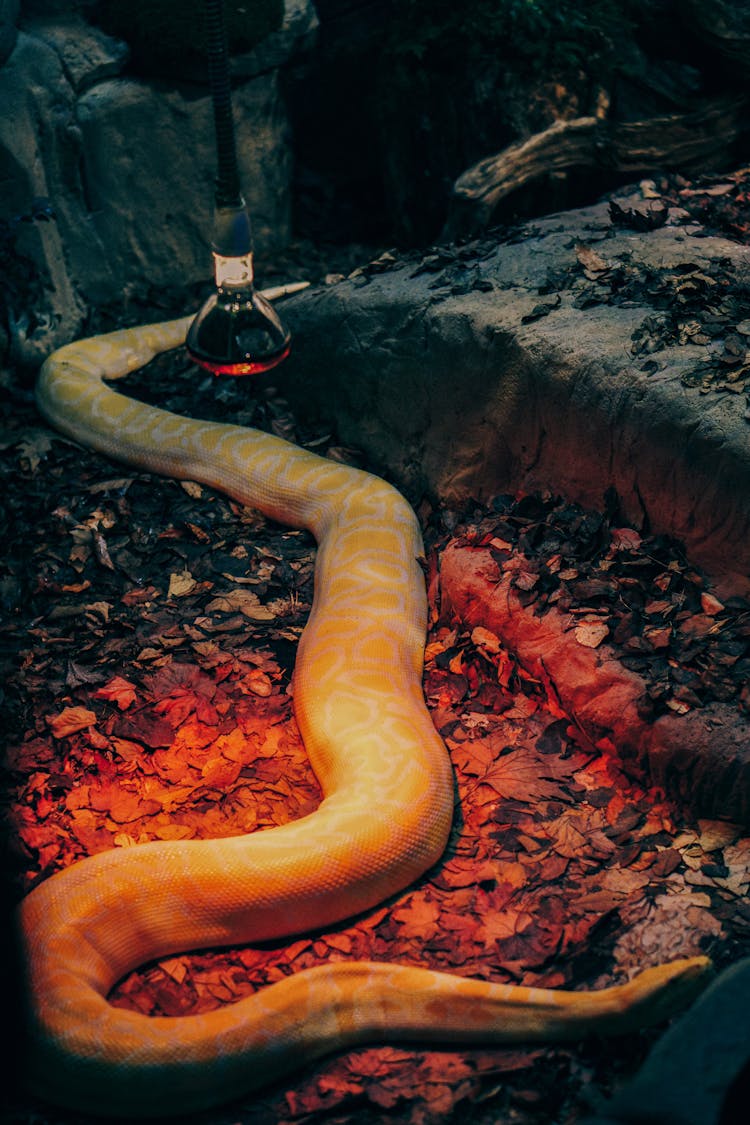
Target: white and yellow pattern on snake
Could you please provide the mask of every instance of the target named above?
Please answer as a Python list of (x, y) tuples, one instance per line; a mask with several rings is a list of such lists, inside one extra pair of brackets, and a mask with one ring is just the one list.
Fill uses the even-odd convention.
[(61, 348), (44, 365), (36, 392), (41, 411), (54, 426), (85, 445), (136, 466), (209, 484), (287, 524), (310, 529), (319, 541), (314, 606), (300, 645), (294, 680), (294, 704), (300, 730), (325, 797), (316, 812), (288, 825), (226, 840), (157, 842), (95, 855), (57, 874), (31, 892), (20, 907), (30, 998), (28, 1084), (47, 1100), (102, 1116), (138, 1117), (182, 1114), (232, 1098), (330, 1051), (372, 1041), (491, 1042), (574, 1039), (594, 1031), (617, 1032), (656, 1021), (685, 1005), (705, 984), (709, 963), (696, 957), (646, 971), (625, 985), (583, 994), (499, 985), (388, 963), (335, 963), (299, 973), (228, 1007), (195, 1017), (153, 1018), (109, 1006), (106, 996), (115, 982), (135, 966), (177, 951), (262, 941), (320, 928), (370, 908), (413, 881), (442, 855), (452, 818), (453, 782), (447, 754), (424, 705), (421, 678), (426, 611), (419, 528), (411, 509), (395, 490), (377, 478), (308, 453), (267, 434), (237, 427), (185, 419), (129, 399), (106, 386), (102, 378), (116, 379), (184, 340), (188, 319), (118, 332)]

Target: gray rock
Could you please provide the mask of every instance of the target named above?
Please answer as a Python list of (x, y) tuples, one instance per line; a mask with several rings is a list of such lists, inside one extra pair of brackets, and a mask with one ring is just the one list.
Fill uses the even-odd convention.
[(37, 17), (26, 22), (24, 28), (28, 33), (43, 40), (58, 53), (64, 72), (75, 92), (79, 93), (106, 78), (113, 77), (121, 73), (129, 58), (129, 49), (125, 43), (106, 34), (99, 29), (89, 25), (79, 14), (72, 13), (54, 16)]
[(17, 26), (20, 5), (19, 0), (0, 0), (0, 66), (10, 57), (16, 43), (18, 31)]
[(287, 63), (302, 51), (308, 50), (314, 45), (319, 27), (318, 15), (312, 0), (286, 0), (282, 26), (266, 38), (252, 51), (230, 59), (230, 65), (233, 78), (248, 78), (277, 69)]
[[(746, 1116), (725, 1118), (722, 1113), (733, 1085), (750, 1061), (750, 961), (744, 960), (726, 970), (658, 1042), (639, 1073), (603, 1110), (601, 1116), (586, 1119), (581, 1125), (716, 1125), (725, 1120), (738, 1121)], [(747, 1105), (747, 1077), (743, 1097), (737, 1104)]]
[[(77, 109), (81, 156), (80, 167), (81, 183), (76, 212), (65, 235), (78, 284), (87, 300), (111, 299), (125, 288), (189, 284), (210, 275), (210, 240), (215, 164), (211, 102), (207, 96), (192, 99), (176, 89), (157, 89), (149, 83), (123, 78), (100, 83), (79, 98)], [(264, 250), (285, 244), (289, 237), (290, 220), (288, 187), (290, 170), (287, 124), (275, 74), (258, 77), (237, 90), (234, 97), (238, 153), (242, 180), (254, 223), (256, 244)]]
[(457, 504), (514, 489), (552, 488), (588, 505), (601, 506), (605, 489), (615, 487), (627, 517), (685, 540), (697, 559), (717, 571), (747, 571), (750, 559), (750, 428), (745, 417), (745, 396), (686, 386), (711, 359), (713, 345), (653, 343), (655, 351), (638, 355), (633, 338), (650, 316), (658, 316), (645, 286), (635, 300), (580, 307), (583, 270), (574, 251), (577, 242), (591, 244), (608, 263), (667, 272), (685, 262), (709, 271), (726, 258), (741, 277), (746, 268), (745, 248), (721, 238), (694, 236), (676, 224), (645, 233), (611, 228), (605, 204), (539, 221), (510, 245), (484, 239), (462, 253), (378, 265), (334, 286), (305, 292), (289, 302), (286, 317), (296, 336), (286, 378), (297, 408), (334, 423), (342, 441), (361, 446), (413, 498)]
[[(0, 101), (4, 111), (0, 116), (0, 179), (4, 186), (3, 202), (6, 216), (26, 213), (33, 198), (48, 197), (55, 203), (67, 194), (71, 167), (68, 132), (74, 121), (74, 97), (56, 52), (42, 42), (20, 32), (14, 52), (0, 72)], [(11, 306), (7, 311), (15, 358), (31, 365), (41, 360), (50, 349), (77, 333), (83, 318), (83, 306), (73, 284), (63, 232), (57, 222), (20, 225), (15, 249), (35, 264), (43, 289), (41, 298), (32, 308)]]
[[(182, 89), (116, 76), (127, 56), (124, 45), (87, 26), (79, 15), (64, 12), (32, 18), (0, 73), (0, 174), (4, 187), (1, 215), (6, 218), (26, 212), (35, 196), (51, 199), (57, 222), (20, 229), (18, 251), (34, 261), (45, 291), (38, 308), (9, 309), (16, 358), (32, 364), (77, 332), (87, 303), (104, 303), (134, 292), (147, 294), (150, 286), (179, 288), (211, 276), (210, 241), (215, 167), (212, 110), (207, 90)], [(254, 221), (256, 249), (268, 251), (286, 245), (290, 236), (291, 157), (287, 116), (279, 90), (278, 71), (272, 70), (238, 86), (234, 99), (238, 153), (244, 190)]]

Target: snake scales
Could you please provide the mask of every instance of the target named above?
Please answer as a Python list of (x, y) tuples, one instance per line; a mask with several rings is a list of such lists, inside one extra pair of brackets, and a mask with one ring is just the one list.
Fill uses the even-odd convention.
[(274, 939), (329, 925), (375, 905), (414, 880), (441, 856), (452, 818), (453, 786), (449, 760), (423, 703), (421, 676), (426, 613), (419, 530), (411, 508), (393, 488), (366, 473), (328, 461), (261, 432), (182, 418), (123, 396), (105, 384), (148, 362), (156, 353), (182, 345), (189, 320), (124, 330), (66, 346), (47, 359), (39, 379), (36, 398), (42, 414), (65, 435), (114, 458), (167, 475), (206, 483), (282, 522), (312, 530), (319, 544), (313, 610), (300, 645), (294, 679), (294, 712), (325, 798), (315, 812), (291, 824), (228, 840), (160, 842), (98, 854), (53, 876), (29, 894), (19, 909), (30, 997), (27, 1083), (43, 1098), (78, 1110), (123, 1117), (180, 1115), (228, 1099), (331, 1051), (373, 1040), (457, 1042), (548, 1041), (577, 1038), (589, 1032), (619, 1032), (660, 1020), (687, 1003), (705, 984), (709, 962), (698, 957), (647, 970), (625, 985), (580, 993), (499, 985), (388, 963), (335, 963), (293, 975), (235, 1004), (198, 1017), (151, 1018), (107, 1004), (111, 986), (134, 966), (177, 951)]

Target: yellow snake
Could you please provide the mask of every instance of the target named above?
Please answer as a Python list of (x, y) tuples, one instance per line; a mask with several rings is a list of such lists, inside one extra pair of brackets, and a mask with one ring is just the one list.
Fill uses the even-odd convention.
[(391, 963), (340, 962), (300, 972), (227, 1007), (196, 1017), (152, 1018), (110, 1006), (106, 998), (114, 983), (135, 966), (177, 951), (263, 941), (322, 927), (372, 907), (413, 881), (442, 855), (452, 818), (453, 782), (448, 756), (425, 707), (421, 686), (426, 610), (419, 527), (408, 503), (385, 482), (251, 429), (186, 419), (128, 398), (105, 385), (183, 342), (189, 319), (116, 332), (63, 347), (46, 361), (38, 381), (37, 401), (42, 414), (65, 435), (114, 458), (173, 477), (201, 481), (287, 524), (310, 529), (318, 541), (314, 606), (298, 650), (293, 703), (304, 742), (325, 797), (317, 810), (294, 823), (231, 839), (150, 843), (95, 855), (53, 876), (30, 893), (19, 908), (30, 996), (27, 1083), (41, 1098), (100, 1116), (140, 1117), (184, 1114), (234, 1097), (328, 1052), (372, 1041), (491, 1042), (576, 1039), (590, 1032), (620, 1032), (660, 1020), (687, 1003), (706, 983), (709, 962), (700, 956), (647, 970), (626, 984), (595, 992), (568, 992), (493, 984)]

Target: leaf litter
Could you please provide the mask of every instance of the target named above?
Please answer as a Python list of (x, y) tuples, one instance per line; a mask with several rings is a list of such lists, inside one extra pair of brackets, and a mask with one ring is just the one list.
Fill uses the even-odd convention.
[(561, 304), (560, 292), (569, 292), (575, 308), (585, 309), (606, 305), (634, 308), (646, 306), (649, 310), (632, 333), (630, 352), (634, 366), (652, 376), (662, 369), (657, 353), (676, 344), (695, 348), (695, 357), (681, 377), (682, 384), (704, 394), (745, 395), (745, 418), (750, 422), (750, 288), (744, 266), (728, 257), (701, 262), (700, 241), (687, 248), (684, 261), (664, 265), (641, 262), (628, 250), (608, 253), (608, 240), (622, 230), (649, 231), (665, 225), (683, 227), (695, 240), (713, 233), (744, 243), (750, 230), (750, 169), (743, 167), (718, 184), (710, 176), (690, 183), (678, 174), (661, 176), (658, 180), (645, 180), (639, 185), (642, 198), (634, 205), (609, 202), (609, 226), (598, 232), (595, 245), (579, 242), (574, 245), (575, 263), (553, 271), (539, 288), (540, 303), (522, 321), (531, 322), (549, 314)]
[[(216, 837), (270, 827), (314, 810), (320, 796), (291, 715), (289, 672), (312, 595), (314, 546), (305, 534), (281, 529), (205, 488), (190, 489), (140, 473), (116, 476), (103, 461), (62, 441), (38, 442), (38, 464), (25, 445), (34, 414), (21, 402), (18, 454), (3, 466), (8, 548), (0, 580), (5, 615), (0, 626), (8, 739), (5, 811), (12, 869), (19, 892), (86, 855), (147, 840)], [(575, 722), (487, 628), (464, 629), (439, 614), (439, 578), (431, 560), (431, 625), (425, 669), (425, 694), (456, 771), (458, 810), (446, 855), (419, 883), (350, 925), (256, 948), (178, 954), (131, 974), (115, 988), (112, 1002), (153, 1016), (203, 1012), (322, 960), (386, 959), (494, 981), (551, 987), (598, 988), (667, 958), (708, 951), (721, 967), (746, 953), (750, 931), (750, 839), (725, 821), (691, 821), (658, 790), (626, 777), (615, 756), (577, 741)], [(746, 711), (750, 606), (720, 599), (674, 545), (622, 525), (613, 502), (604, 516), (551, 497), (504, 498), (460, 524), (448, 516), (432, 535), (486, 542), (537, 613), (552, 604), (573, 614), (579, 644), (617, 639), (623, 658), (648, 674), (652, 713), (695, 708), (716, 697)], [(374, 1046), (349, 1052), (237, 1106), (197, 1118), (217, 1125), (328, 1121), (573, 1123), (584, 1115), (643, 1059), (656, 1033), (644, 1032), (612, 1044), (591, 1040), (577, 1046), (462, 1050)], [(22, 1102), (9, 1121), (73, 1125), (70, 1115)], [(245, 403), (246, 421), (269, 422)], [(169, 388), (175, 357), (160, 366)]]

